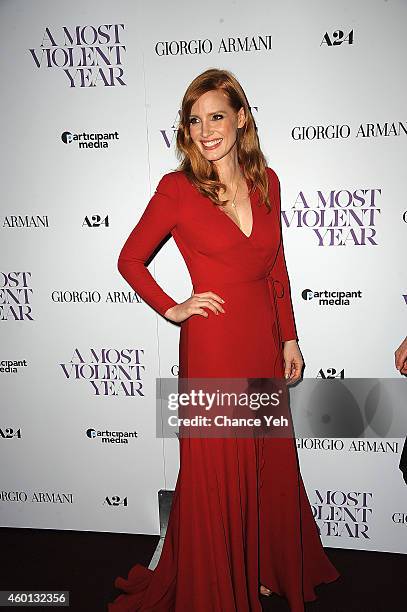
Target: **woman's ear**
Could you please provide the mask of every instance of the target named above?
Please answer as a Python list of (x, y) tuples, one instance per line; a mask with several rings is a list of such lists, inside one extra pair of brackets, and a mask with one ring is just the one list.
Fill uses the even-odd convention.
[(242, 107), (241, 107), (238, 112), (237, 117), (238, 119), (238, 123), (237, 127), (240, 128), (244, 127), (245, 121), (246, 121), (244, 108)]

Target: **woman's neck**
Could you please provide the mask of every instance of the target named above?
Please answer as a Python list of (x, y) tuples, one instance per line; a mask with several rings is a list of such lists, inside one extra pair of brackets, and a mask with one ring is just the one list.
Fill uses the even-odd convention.
[(242, 174), (236, 154), (232, 157), (230, 154), (215, 162), (216, 168), (221, 182), (228, 186), (233, 185), (238, 181)]

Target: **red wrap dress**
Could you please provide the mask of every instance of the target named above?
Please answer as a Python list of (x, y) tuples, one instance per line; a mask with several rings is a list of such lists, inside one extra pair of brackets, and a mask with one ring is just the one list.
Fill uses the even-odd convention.
[[(304, 602), (316, 599), (314, 586), (337, 579), (339, 574), (324, 552), (300, 473), (295, 441), (291, 438), (180, 438), (180, 467), (161, 556), (155, 571), (137, 564), (130, 570), (127, 579), (116, 577), (115, 586), (123, 591), (108, 607), (109, 612), (153, 611), (158, 612), (260, 612), (259, 583), (287, 598), (292, 612), (304, 612)], [(195, 293), (213, 291), (225, 300), (225, 313), (216, 314), (207, 307), (208, 317), (193, 315), (180, 324), (179, 359), (179, 376), (183, 378), (283, 377), (283, 342), (297, 337), (282, 243), (279, 180), (272, 168), (267, 168), (272, 212), (260, 203), (257, 189), (250, 194), (253, 223), (251, 235), (247, 237), (234, 221), (194, 187), (180, 170), (163, 176), (139, 221), (129, 236), (119, 256), (119, 271), (141, 298), (162, 315), (177, 302), (160, 287), (144, 265), (164, 237), (171, 233), (187, 265)]]

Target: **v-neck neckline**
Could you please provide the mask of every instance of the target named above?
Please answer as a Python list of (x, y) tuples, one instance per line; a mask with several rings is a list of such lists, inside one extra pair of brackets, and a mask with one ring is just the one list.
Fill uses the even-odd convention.
[(219, 205), (215, 205), (219, 210), (219, 211), (228, 221), (234, 225), (236, 229), (246, 240), (250, 240), (252, 237), (255, 229), (254, 208), (253, 203), (254, 193), (255, 192), (251, 193), (249, 188), (247, 178), (246, 181), (246, 185), (248, 188), (248, 192), (250, 204), (251, 213), (252, 217), (252, 225), (251, 232), (248, 236), (241, 230), (237, 223), (234, 222), (226, 213), (221, 210)]

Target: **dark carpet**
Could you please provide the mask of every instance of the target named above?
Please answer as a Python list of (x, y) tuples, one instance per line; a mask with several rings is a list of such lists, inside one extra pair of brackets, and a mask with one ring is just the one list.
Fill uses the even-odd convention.
[[(0, 590), (61, 590), (70, 591), (70, 603), (69, 610), (75, 612), (106, 612), (108, 602), (113, 600), (118, 593), (114, 587), (114, 578), (118, 575), (126, 576), (131, 566), (138, 563), (148, 566), (158, 541), (158, 537), (150, 536), (91, 532), (0, 528), (1, 554)], [(326, 552), (341, 574), (337, 582), (317, 587), (318, 600), (306, 604), (306, 612), (407, 612), (407, 555), (326, 548)], [(261, 598), (264, 612), (290, 612), (285, 600), (277, 595)], [(35, 606), (37, 610), (48, 610), (51, 608)]]

